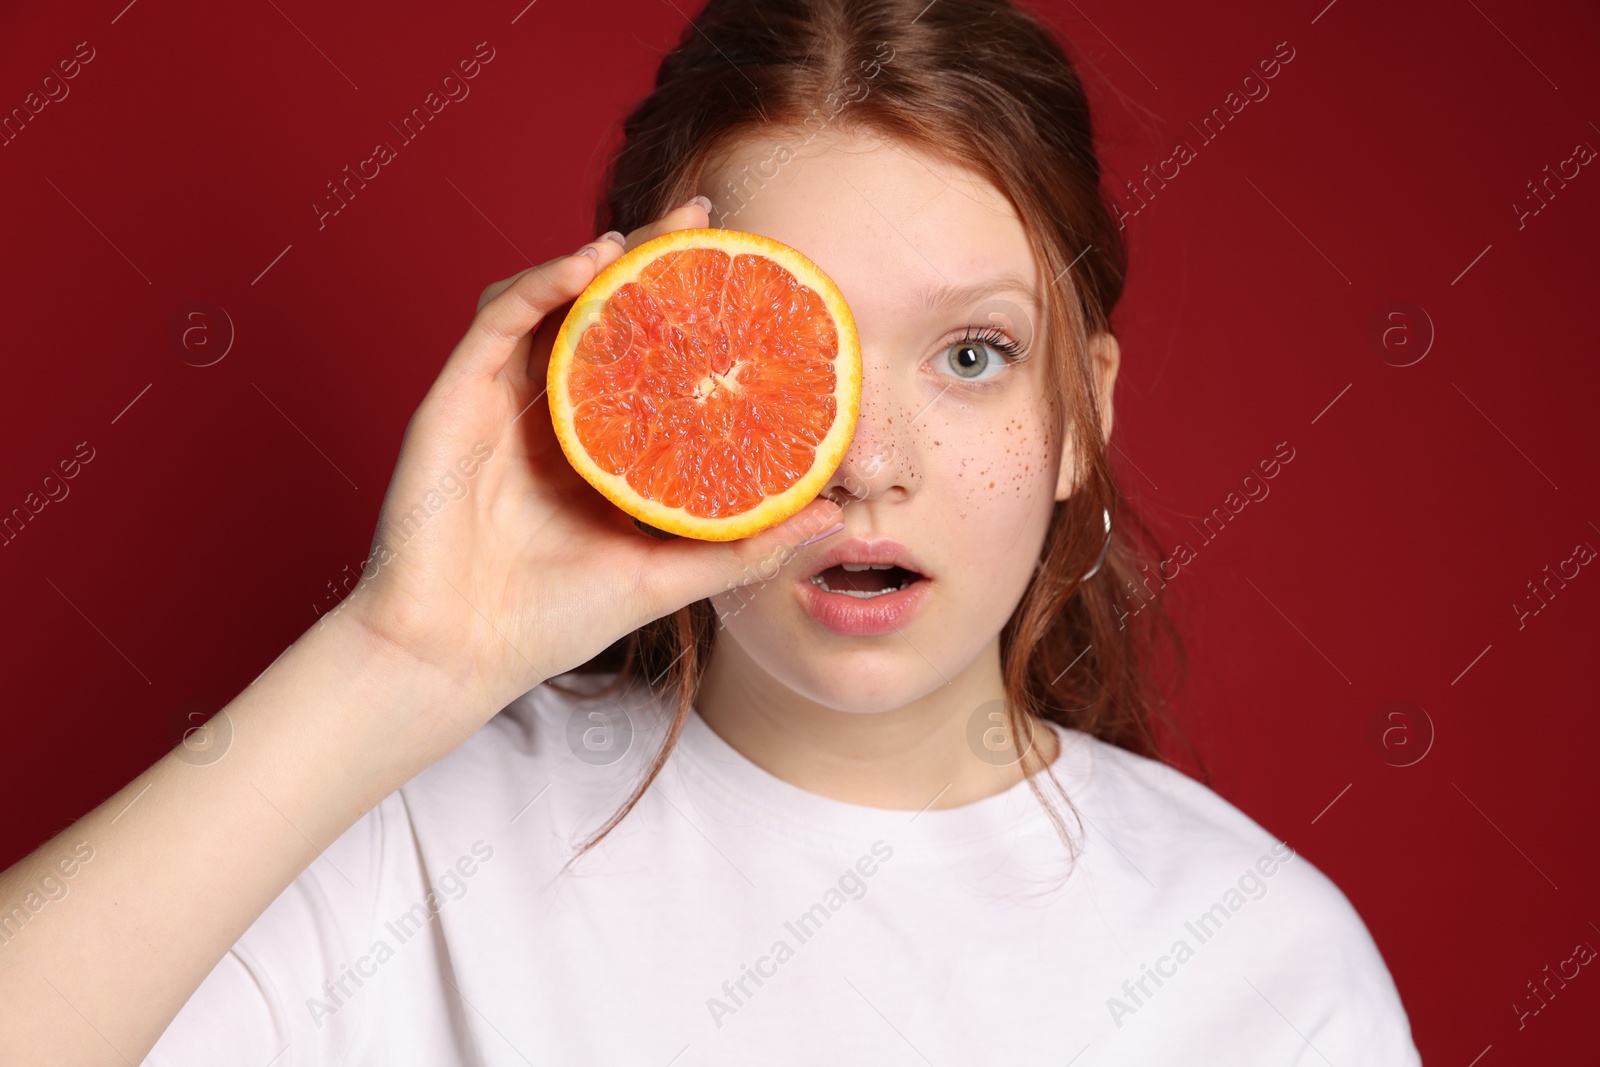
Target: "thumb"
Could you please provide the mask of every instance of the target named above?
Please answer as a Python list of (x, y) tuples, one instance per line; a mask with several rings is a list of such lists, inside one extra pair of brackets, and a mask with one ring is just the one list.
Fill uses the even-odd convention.
[(660, 545), (661, 565), (653, 568), (661, 584), (655, 592), (666, 613), (684, 605), (741, 587), (764, 584), (786, 573), (799, 574), (808, 556), (819, 550), (817, 543), (844, 530), (841, 505), (821, 497), (782, 523), (746, 538), (728, 542), (702, 542), (683, 537)]
[(792, 564), (803, 555), (806, 548), (843, 530), (842, 507), (833, 500), (819, 498), (800, 512), (774, 527), (732, 544), (742, 580), (770, 580), (774, 575), (774, 567), (781, 568)]

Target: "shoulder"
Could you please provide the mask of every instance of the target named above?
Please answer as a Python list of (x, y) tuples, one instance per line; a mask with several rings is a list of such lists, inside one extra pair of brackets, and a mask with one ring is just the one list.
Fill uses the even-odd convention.
[(1209, 897), (1254, 900), (1280, 895), (1293, 913), (1297, 929), (1331, 931), (1364, 926), (1351, 903), (1333, 881), (1300, 853), (1294, 834), (1276, 836), (1213, 789), (1169, 765), (1081, 734), (1075, 736), (1088, 750), (1088, 784), (1081, 803), (1090, 849), (1098, 839), (1124, 853), (1154, 891), (1197, 901)]
[(510, 703), (454, 750), (410, 780), (399, 790), (420, 844), (439, 850), (439, 860), (457, 856), (482, 837), (495, 848), (499, 840), (526, 842), (536, 826), (570, 839), (586, 828), (605, 804), (625, 798), (659, 745), (663, 723), (661, 703), (638, 681), (609, 672), (587, 675), (567, 674), (540, 685)]
[(543, 683), (511, 702), (455, 749), (415, 777), (408, 786), (424, 785), (431, 789), (470, 783), (474, 788), (509, 777), (525, 778), (528, 774), (551, 770), (574, 759), (593, 765), (615, 763), (635, 754), (637, 734), (649, 733), (659, 722), (659, 704), (637, 679), (622, 678), (615, 672), (563, 675)]
[(351, 968), (370, 951), (375, 918), (419, 892), (409, 819), (397, 794), (390, 794), (327, 846), (261, 913), (202, 981), (144, 1060), (151, 1067), (179, 1067), (220, 1062), (265, 1062), (292, 1044), (302, 1057), (323, 1057), (329, 1062), (360, 1058), (362, 1009), (342, 1011), (358, 988), (351, 985)]
[(1253, 861), (1264, 854), (1278, 862), (1294, 859), (1293, 844), (1270, 833), (1257, 822), (1211, 788), (1174, 767), (1070, 729), (1065, 734), (1081, 776), (1089, 834), (1148, 853), (1149, 866), (1143, 868), (1147, 877), (1154, 882), (1177, 882), (1200, 871), (1230, 869), (1239, 858)]
[[(515, 700), (460, 745), (367, 811), (327, 847), (268, 905), (199, 987), (148, 1058), (150, 1065), (268, 1061), (287, 1044), (323, 1063), (361, 1060), (373, 1023), (391, 1008), (389, 999), (363, 991), (363, 981), (377, 972), (407, 974), (424, 989), (431, 973), (445, 971), (445, 938), (409, 936), (443, 914), (441, 930), (461, 908), (452, 904), (490, 876), (478, 872), (492, 858), (494, 871), (524, 885), (559, 865), (566, 852), (549, 844), (563, 839), (569, 826), (594, 809), (593, 779), (568, 743), (570, 725), (577, 721), (578, 745), (602, 742), (588, 713), (597, 709), (622, 737), (631, 737), (631, 723), (648, 730), (653, 709), (603, 695), (587, 701), (543, 685)], [(560, 678), (568, 688), (597, 693), (611, 676)], [(419, 1014), (433, 1009), (396, 991), (393, 1002)], [(627, 745), (628, 760), (638, 760), (638, 743)], [(549, 788), (563, 775), (569, 780), (561, 788)]]
[(1089, 852), (1101, 841), (1139, 870), (1130, 883), (1142, 888), (1147, 911), (1172, 948), (1182, 940), (1218, 983), (1218, 994), (1292, 1021), (1314, 1048), (1332, 1061), (1404, 1066), (1420, 1064), (1397, 988), (1375, 941), (1353, 904), (1335, 882), (1300, 852), (1295, 832), (1279, 838), (1209, 787), (1173, 767), (1071, 731), (1067, 736), (1084, 747), (1089, 771), (1082, 809)]

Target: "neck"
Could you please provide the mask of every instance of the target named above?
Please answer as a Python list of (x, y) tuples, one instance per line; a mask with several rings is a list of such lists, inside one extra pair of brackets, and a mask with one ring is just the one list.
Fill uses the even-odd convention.
[(961, 806), (1008, 789), (1053, 760), (1058, 746), (1053, 733), (1043, 724), (1034, 725), (1032, 750), (1020, 760), (999, 764), (979, 757), (969, 743), (970, 722), (986, 704), (991, 711), (1003, 711), (1004, 690), (997, 636), (968, 667), (925, 694), (899, 706), (869, 711), (844, 711), (798, 693), (769, 674), (722, 631), (718, 634), (695, 704), (706, 724), (734, 749), (767, 772), (799, 788), (839, 801), (871, 807), (913, 811)]

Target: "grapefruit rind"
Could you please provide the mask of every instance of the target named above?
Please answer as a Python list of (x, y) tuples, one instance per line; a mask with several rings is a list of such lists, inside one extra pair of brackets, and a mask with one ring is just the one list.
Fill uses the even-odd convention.
[[(598, 274), (575, 301), (553, 343), (547, 377), (548, 395), (554, 430), (573, 469), (621, 510), (660, 530), (700, 540), (725, 541), (746, 537), (778, 524), (804, 508), (824, 488), (844, 458), (853, 437), (859, 411), (862, 372), (859, 339), (852, 314), (836, 284), (812, 261), (790, 246), (755, 233), (716, 228), (688, 228), (667, 233), (630, 250)], [(636, 280), (648, 265), (670, 252), (710, 247), (732, 256), (751, 254), (767, 257), (790, 272), (824, 301), (838, 333), (838, 352), (834, 362), (836, 416), (828, 432), (816, 447), (812, 467), (786, 490), (766, 497), (749, 510), (721, 518), (707, 518), (645, 498), (622, 476), (599, 467), (576, 437), (574, 406), (564, 385), (580, 337), (596, 317), (594, 313), (619, 287)]]

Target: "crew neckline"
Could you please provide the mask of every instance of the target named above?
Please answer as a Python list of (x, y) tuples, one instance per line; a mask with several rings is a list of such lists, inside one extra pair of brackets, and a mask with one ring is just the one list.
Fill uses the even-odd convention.
[[(1001, 791), (954, 808), (913, 810), (876, 808), (838, 800), (794, 786), (754, 763), (716, 733), (693, 705), (674, 751), (680, 771), (741, 821), (823, 850), (854, 854), (878, 838), (890, 842), (897, 851), (952, 857), (1012, 847), (1019, 838), (1042, 832), (1055, 839), (1057, 833), (1026, 779)], [(1095, 748), (1099, 743), (1090, 735), (1046, 721), (1058, 738), (1058, 752), (1050, 767), (1074, 804), (1080, 806), (1094, 791)], [(1051, 802), (1060, 802), (1046, 777), (1040, 785)]]

